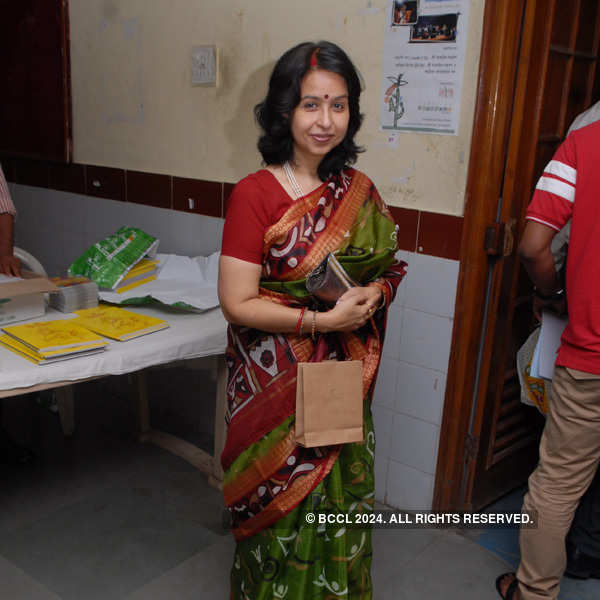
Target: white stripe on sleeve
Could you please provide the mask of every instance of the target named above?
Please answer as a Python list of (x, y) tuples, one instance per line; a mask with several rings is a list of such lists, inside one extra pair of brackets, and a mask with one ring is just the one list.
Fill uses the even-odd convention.
[(551, 228), (557, 231), (560, 231), (560, 228), (544, 220), (531, 216), (527, 216), (526, 219), (527, 220), (538, 222)]
[(569, 182), (574, 185), (576, 184), (577, 174), (577, 170), (564, 163), (556, 160), (551, 160), (547, 165), (544, 170), (544, 172), (557, 176)]
[(572, 203), (574, 202), (575, 196), (575, 187), (565, 182), (553, 178), (541, 176), (536, 186), (536, 189), (549, 192), (561, 197)]

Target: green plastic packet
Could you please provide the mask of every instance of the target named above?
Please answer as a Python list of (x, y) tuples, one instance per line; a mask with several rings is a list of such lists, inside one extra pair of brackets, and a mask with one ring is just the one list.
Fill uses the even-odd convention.
[(137, 228), (123, 226), (115, 233), (96, 243), (85, 251), (82, 255), (73, 262), (68, 271), (71, 276), (84, 276), (96, 282), (100, 288), (114, 289), (132, 267), (140, 261), (145, 255), (154, 256), (158, 247), (159, 240)]

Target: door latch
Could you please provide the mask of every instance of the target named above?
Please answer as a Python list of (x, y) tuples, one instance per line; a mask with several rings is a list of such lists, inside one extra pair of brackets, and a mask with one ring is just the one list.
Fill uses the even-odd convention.
[(505, 257), (511, 255), (514, 249), (515, 237), (516, 219), (511, 219), (507, 222), (497, 222), (487, 227), (485, 231), (484, 246), (485, 251), (488, 256)]

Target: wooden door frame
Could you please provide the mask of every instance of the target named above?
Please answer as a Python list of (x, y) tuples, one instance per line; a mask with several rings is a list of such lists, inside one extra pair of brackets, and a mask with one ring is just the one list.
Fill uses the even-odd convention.
[(73, 128), (72, 105), (72, 86), (71, 65), (70, 46), (71, 42), (70, 37), (70, 23), (69, 0), (62, 0), (60, 7), (60, 17), (62, 26), (61, 30), (62, 52), (62, 84), (64, 97), (63, 114), (63, 132), (65, 143), (63, 161), (70, 164), (73, 160)]
[(524, 9), (522, 0), (487, 0), (485, 8), (475, 113), (465, 199), (465, 214), (462, 237), (454, 325), (435, 480), (433, 506), (434, 510), (449, 510), (466, 508), (463, 496), (468, 461), (472, 461), (477, 454), (478, 439), (469, 439), (476, 383), (475, 376), (480, 350), (482, 330), (485, 325), (483, 311), (488, 285), (489, 263), (484, 250), (486, 228), (497, 221), (497, 207), (502, 190), (508, 141), (512, 116)]

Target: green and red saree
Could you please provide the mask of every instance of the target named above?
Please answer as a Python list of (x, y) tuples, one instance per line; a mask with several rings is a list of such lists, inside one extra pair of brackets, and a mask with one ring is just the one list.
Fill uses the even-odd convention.
[[(282, 217), (265, 232), (260, 296), (266, 300), (294, 307), (320, 308), (305, 289), (305, 278), (330, 251), (334, 252), (351, 277), (364, 285), (376, 280), (385, 296), (385, 304), (363, 328), (347, 333), (318, 334), (314, 342), (309, 335), (276, 334), (230, 325), (228, 333), (227, 441), (221, 459), (225, 472), (224, 497), (232, 518), (237, 544), (231, 576), (231, 599), (239, 600), (372, 599), (370, 529), (352, 529), (339, 525), (308, 525), (306, 513), (333, 512), (348, 514), (371, 511), (374, 499), (374, 457), (375, 443), (370, 404), (381, 355), (387, 310), (407, 266), (395, 260), (397, 233), (393, 219), (369, 178), (350, 168), (292, 204)], [(297, 363), (323, 358), (363, 360), (364, 443), (304, 449), (293, 441)]]

